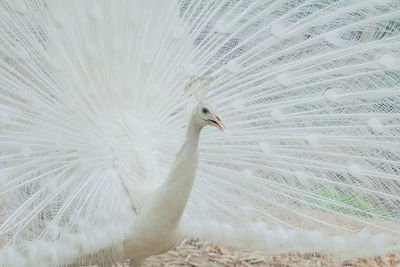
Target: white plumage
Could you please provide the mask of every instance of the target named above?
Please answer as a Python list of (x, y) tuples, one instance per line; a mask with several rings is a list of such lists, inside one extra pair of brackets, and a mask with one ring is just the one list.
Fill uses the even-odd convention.
[[(177, 242), (184, 236), (196, 236), (210, 241), (262, 250), (266, 253), (318, 251), (348, 257), (380, 254), (400, 247), (400, 4), (398, 0), (363, 1), (341, 0), (290, 0), (280, 1), (224, 0), (214, 1), (102, 0), (80, 1), (3, 0), (0, 7), (0, 266), (27, 266), (37, 262), (46, 267), (72, 264), (111, 263), (129, 256), (139, 263), (147, 256), (157, 252), (148, 242), (158, 234), (162, 249), (176, 237)], [(197, 102), (192, 95), (202, 98), (204, 84), (194, 82), (190, 92), (184, 92), (185, 86), (197, 77), (208, 77), (209, 96), (227, 126), (225, 133), (221, 134), (211, 128), (205, 129), (200, 139), (197, 171), (196, 156), (176, 172), (189, 178), (175, 185), (162, 201), (159, 193), (174, 170), (173, 162), (180, 162), (191, 158), (178, 149), (184, 142), (187, 128)], [(193, 185), (182, 186), (191, 176), (190, 165), (195, 169), (196, 177)], [(184, 212), (180, 221), (180, 209), (176, 203), (183, 203)], [(156, 207), (163, 212), (145, 213)], [(177, 202), (190, 194), (189, 201)]]

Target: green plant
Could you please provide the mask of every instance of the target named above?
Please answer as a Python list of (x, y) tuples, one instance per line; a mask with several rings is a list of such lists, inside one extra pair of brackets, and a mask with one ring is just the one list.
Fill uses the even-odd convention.
[[(319, 191), (319, 195), (323, 197), (334, 201), (339, 204), (334, 204), (330, 203), (325, 206), (327, 208), (341, 213), (348, 214), (360, 215), (368, 217), (372, 217), (371, 214), (374, 214), (386, 217), (392, 217), (392, 215), (386, 211), (381, 209), (376, 208), (373, 204), (366, 200), (359, 197), (354, 194), (348, 194), (338, 191), (326, 188), (327, 187), (321, 187)], [(352, 208), (355, 208), (366, 212), (360, 212)]]

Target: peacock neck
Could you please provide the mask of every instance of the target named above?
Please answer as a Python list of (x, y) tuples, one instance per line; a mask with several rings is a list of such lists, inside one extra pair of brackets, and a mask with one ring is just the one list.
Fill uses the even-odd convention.
[(168, 192), (168, 203), (173, 207), (176, 212), (177, 219), (179, 220), (185, 207), (192, 189), (198, 163), (198, 145), (200, 134), (202, 127), (196, 123), (195, 119), (192, 117), (189, 122), (186, 135), (185, 141), (177, 155), (167, 179), (161, 187)]
[(145, 218), (152, 218), (152, 229), (162, 229), (161, 234), (177, 232), (180, 220), (191, 192), (196, 172), (198, 161), (198, 145), (200, 133), (202, 127), (197, 124), (193, 115), (188, 126), (185, 141), (177, 155), (168, 176), (162, 185), (150, 195), (145, 202), (143, 207), (139, 213), (138, 226), (141, 220), (148, 227), (149, 221)]
[(202, 127), (197, 123), (196, 123), (194, 118), (193, 115), (189, 121), (189, 125), (188, 125), (186, 134), (185, 141), (181, 149), (183, 151), (185, 150), (196, 149), (197, 151), (200, 134)]
[(153, 192), (146, 196), (141, 207), (138, 211), (135, 221), (134, 238), (128, 240), (124, 245), (125, 255), (132, 258), (144, 258), (151, 255), (160, 253), (173, 247), (179, 239), (179, 225), (182, 215), (191, 192), (196, 172), (198, 160), (198, 145), (200, 133), (202, 127), (197, 124), (193, 115), (188, 126), (185, 140), (183, 145), (177, 155), (168, 176), (162, 185)]

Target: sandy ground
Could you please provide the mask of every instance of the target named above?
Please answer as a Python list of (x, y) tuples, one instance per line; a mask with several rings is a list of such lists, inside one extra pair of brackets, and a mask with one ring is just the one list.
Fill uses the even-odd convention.
[[(400, 251), (396, 251), (379, 257), (363, 258), (356, 258), (344, 261), (336, 259), (328, 255), (324, 255), (316, 253), (310, 254), (303, 254), (293, 253), (267, 256), (257, 253), (246, 251), (236, 250), (224, 247), (219, 247), (208, 243), (200, 242), (196, 240), (186, 240), (176, 249), (164, 254), (148, 258), (143, 265), (147, 267), (166, 266), (208, 266), (212, 267), (221, 266), (226, 266), (243, 267), (250, 266), (254, 267), (267, 266), (281, 267), (300, 266), (355, 266), (359, 267), (366, 266), (389, 266), (400, 267)], [(127, 262), (123, 262), (118, 266), (128, 266)]]

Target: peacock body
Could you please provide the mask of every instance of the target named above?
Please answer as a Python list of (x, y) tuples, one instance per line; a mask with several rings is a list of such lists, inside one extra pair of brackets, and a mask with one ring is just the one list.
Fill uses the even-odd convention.
[[(397, 0), (363, 1), (341, 0), (226, 0), (212, 1), (104, 0), (78, 1), (2, 0), (0, 4), (0, 266), (29, 266), (33, 263), (49, 266), (114, 262), (129, 257), (143, 260), (149, 252), (139, 240), (146, 234), (166, 240), (155, 253), (160, 253), (186, 236), (195, 236), (209, 241), (261, 250), (266, 253), (318, 251), (348, 257), (381, 254), (400, 247), (400, 4)], [(184, 141), (197, 101), (192, 97), (208, 87), (208, 98), (217, 108), (227, 126), (224, 135), (210, 127), (204, 129), (199, 142), (198, 158), (191, 159), (197, 178), (186, 186), (165, 196), (165, 214), (146, 212), (155, 200), (154, 195), (166, 182), (177, 161), (193, 156), (179, 150)], [(175, 212), (167, 207), (187, 196), (182, 214), (169, 227), (166, 218)], [(207, 82), (192, 82), (199, 77)], [(192, 87), (185, 93), (184, 88), (190, 83)], [(181, 174), (189, 171), (181, 167)]]

